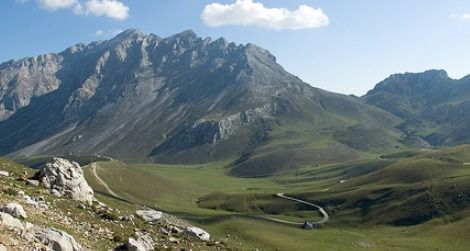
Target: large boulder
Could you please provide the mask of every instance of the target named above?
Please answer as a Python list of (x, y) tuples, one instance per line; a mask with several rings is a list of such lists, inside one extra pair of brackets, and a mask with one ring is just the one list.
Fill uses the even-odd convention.
[(163, 214), (162, 213), (162, 212), (150, 209), (146, 210), (137, 210), (135, 213), (137, 216), (146, 222), (151, 222), (160, 220)]
[(92, 189), (85, 180), (82, 169), (78, 163), (60, 158), (54, 158), (52, 162), (46, 164), (44, 168), (36, 175), (45, 187), (54, 192), (55, 195), (60, 196), (64, 195), (78, 201), (86, 202), (90, 202), (94, 200), (94, 193)]
[(148, 234), (144, 234), (134, 239), (135, 238), (129, 238), (127, 245), (127, 250), (130, 251), (150, 251), (154, 250), (154, 242), (152, 238)]
[(3, 212), (11, 215), (17, 218), (22, 219), (26, 219), (27, 217), (25, 210), (23, 208), (20, 204), (16, 203), (8, 203), (2, 207), (1, 210)]
[(209, 241), (210, 239), (210, 234), (203, 230), (203, 229), (197, 227), (191, 226), (193, 227), (188, 227), (186, 228), (186, 232), (190, 235), (194, 236), (198, 238), (203, 241)]
[(55, 251), (78, 251), (82, 249), (81, 245), (70, 235), (60, 230), (54, 228), (46, 227), (34, 227), (28, 230), (34, 239), (36, 241), (41, 243), (51, 249)]
[(24, 228), (23, 224), (16, 218), (15, 218), (11, 215), (6, 213), (0, 212), (0, 224), (6, 226), (6, 227), (16, 229), (23, 230)]

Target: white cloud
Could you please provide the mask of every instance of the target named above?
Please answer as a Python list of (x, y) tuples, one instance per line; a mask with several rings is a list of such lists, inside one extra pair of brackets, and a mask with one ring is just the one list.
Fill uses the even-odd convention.
[(124, 31), (121, 29), (110, 29), (108, 30), (98, 30), (95, 32), (95, 36), (100, 37), (108, 37), (115, 36)]
[(121, 20), (127, 19), (129, 15), (129, 8), (121, 2), (116, 0), (89, 0), (84, 3), (84, 10), (81, 11), (86, 15), (104, 16), (116, 19)]
[(465, 13), (461, 15), (460, 18), (462, 20), (470, 20), (470, 13)]
[(450, 15), (451, 18), (460, 20), (465, 21), (469, 21), (470, 19), (470, 13), (466, 12), (468, 13), (458, 14), (454, 14), (454, 13)]
[(76, 0), (39, 0), (39, 2), (40, 6), (46, 9), (53, 11), (59, 9), (71, 8), (72, 7), (78, 4), (78, 1)]
[[(39, 6), (50, 11), (55, 11), (61, 9), (67, 9), (71, 10), (74, 14), (79, 15), (103, 16), (119, 20), (123, 20), (129, 18), (129, 7), (124, 4), (121, 0), (38, 0)], [(29, 2), (29, 0), (14, 0), (18, 3), (24, 3)]]
[(330, 23), (328, 17), (320, 8), (316, 9), (306, 5), (300, 5), (297, 9), (292, 11), (285, 8), (267, 8), (261, 3), (256, 2), (252, 0), (237, 0), (232, 4), (227, 4), (213, 3), (206, 5), (201, 15), (201, 17), (205, 24), (211, 27), (217, 27), (231, 25), (255, 26), (268, 29), (283, 30), (287, 29), (292, 30), (296, 30), (326, 26)]

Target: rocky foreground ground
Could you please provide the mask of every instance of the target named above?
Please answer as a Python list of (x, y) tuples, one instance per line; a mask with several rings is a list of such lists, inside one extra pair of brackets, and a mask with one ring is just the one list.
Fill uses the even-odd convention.
[(132, 209), (121, 207), (119, 202), (112, 206), (107, 205), (95, 199), (93, 191), (85, 181), (81, 167), (77, 163), (55, 157), (53, 161), (37, 172), (8, 160), (0, 159), (0, 250), (61, 250), (65, 251), (86, 250), (131, 250), (135, 251), (158, 250), (234, 250), (226, 245), (223, 240), (218, 241), (211, 239), (210, 234), (203, 230), (173, 216), (148, 208), (136, 208)]

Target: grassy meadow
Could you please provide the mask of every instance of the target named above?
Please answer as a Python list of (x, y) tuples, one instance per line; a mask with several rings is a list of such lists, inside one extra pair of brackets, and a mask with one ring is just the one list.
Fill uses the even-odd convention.
[[(96, 170), (98, 175), (119, 197), (137, 204), (146, 205), (176, 214), (201, 226), (211, 232), (215, 238), (223, 240), (244, 250), (258, 248), (266, 250), (466, 250), (470, 242), (464, 235), (470, 231), (470, 210), (468, 210), (470, 190), (470, 165), (465, 165), (470, 159), (470, 146), (422, 151), (418, 150), (406, 151), (338, 164), (306, 166), (274, 176), (261, 178), (242, 178), (230, 176), (229, 162), (218, 162), (200, 165), (125, 164), (119, 161), (99, 162)], [(266, 216), (297, 221), (314, 220), (321, 218), (318, 213), (295, 203), (276, 198), (274, 193), (285, 193), (321, 204), (330, 214), (332, 220), (319, 230), (306, 231), (296, 227), (262, 220), (257, 216)], [(85, 170), (87, 180), (107, 203), (122, 203), (110, 198), (105, 198), (108, 193), (91, 172), (89, 166)]]

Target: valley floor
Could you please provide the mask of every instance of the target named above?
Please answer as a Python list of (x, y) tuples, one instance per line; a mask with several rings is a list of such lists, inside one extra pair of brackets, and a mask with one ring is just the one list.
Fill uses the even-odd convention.
[[(244, 250), (260, 249), (265, 250), (447, 250), (467, 250), (470, 242), (466, 235), (470, 230), (470, 220), (468, 179), (470, 171), (465, 163), (469, 162), (468, 146), (436, 151), (398, 153), (394, 155), (383, 155), (377, 158), (335, 165), (305, 167), (273, 177), (259, 178), (238, 178), (227, 175), (227, 163), (214, 163), (196, 166), (179, 166), (148, 164), (124, 164), (118, 161), (100, 162), (93, 167), (85, 167), (85, 173), (88, 181), (107, 203), (113, 203), (116, 197), (133, 203), (155, 207), (194, 222), (234, 247)], [(297, 222), (321, 220), (322, 215), (299, 203), (275, 197), (275, 193), (283, 193), (322, 205), (332, 218), (323, 228), (307, 231), (295, 226), (271, 222), (261, 218), (266, 217)]]

